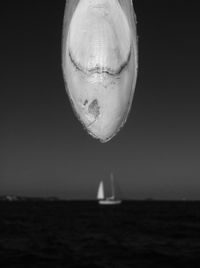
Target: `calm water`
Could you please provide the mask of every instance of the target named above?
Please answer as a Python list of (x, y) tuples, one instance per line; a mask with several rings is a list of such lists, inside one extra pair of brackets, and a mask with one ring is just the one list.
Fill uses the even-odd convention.
[(196, 267), (195, 263), (200, 263), (200, 202), (144, 202), (124, 202), (122, 205), (113, 207), (100, 206), (95, 202), (18, 202), (12, 203), (0, 202), (0, 267), (11, 267), (15, 268), (22, 267), (52, 267), (56, 268), (63, 267), (132, 267), (137, 268), (148, 267)]

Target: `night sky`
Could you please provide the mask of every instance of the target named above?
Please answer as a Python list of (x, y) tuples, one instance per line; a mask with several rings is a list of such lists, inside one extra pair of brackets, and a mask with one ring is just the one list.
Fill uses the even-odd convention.
[(137, 84), (131, 111), (124, 127), (112, 140), (107, 143), (103, 144), (89, 136), (73, 113), (64, 85), (61, 64), (61, 43), (62, 29), (65, 1), (36, 0), (2, 1), (1, 6), (1, 67), (0, 108), (0, 194), (12, 194), (36, 196), (56, 196), (64, 198), (82, 198), (95, 199), (99, 180), (104, 179), (107, 187), (110, 173), (113, 170), (117, 183), (120, 187), (121, 197), (135, 199), (151, 198), (160, 199), (200, 199), (200, 15), (200, 3), (195, 0), (188, 1), (184, 0), (134, 0), (134, 6), (138, 22), (137, 27), (139, 39), (139, 70)]

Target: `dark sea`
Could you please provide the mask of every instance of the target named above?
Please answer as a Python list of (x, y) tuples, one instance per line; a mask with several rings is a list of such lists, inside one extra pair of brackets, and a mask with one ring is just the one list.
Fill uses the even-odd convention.
[(134, 268), (165, 267), (191, 267), (200, 267), (200, 202), (135, 201), (124, 201), (120, 206), (102, 206), (93, 201), (57, 201), (53, 202), (0, 202), (0, 267), (21, 268), (34, 268), (47, 267), (51, 268), (68, 267), (117, 267), (121, 268), (130, 267)]

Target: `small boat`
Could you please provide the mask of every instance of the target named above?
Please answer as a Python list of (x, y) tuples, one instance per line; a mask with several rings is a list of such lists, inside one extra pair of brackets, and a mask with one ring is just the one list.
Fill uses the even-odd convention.
[(109, 197), (105, 198), (104, 188), (104, 184), (103, 181), (100, 181), (100, 182), (97, 194), (97, 199), (99, 200), (99, 204), (104, 205), (114, 205), (121, 204), (122, 200), (116, 199), (115, 194), (114, 181), (114, 177), (112, 173), (111, 174), (111, 178), (110, 176), (111, 182), (111, 191), (112, 195)]

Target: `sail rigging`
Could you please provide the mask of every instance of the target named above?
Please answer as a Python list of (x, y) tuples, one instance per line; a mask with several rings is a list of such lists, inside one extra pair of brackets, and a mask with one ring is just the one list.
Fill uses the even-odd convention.
[(110, 176), (111, 182), (111, 191), (112, 195), (111, 193), (111, 199), (115, 199), (115, 195), (114, 182), (114, 177), (112, 172), (111, 174), (111, 178)]
[(112, 172), (110, 177), (111, 183), (111, 196), (105, 198), (104, 190), (104, 186), (103, 181), (100, 181), (98, 190), (97, 195), (97, 199), (99, 200), (99, 204), (110, 205), (120, 204), (123, 201), (116, 199), (115, 194), (114, 181), (114, 177)]

